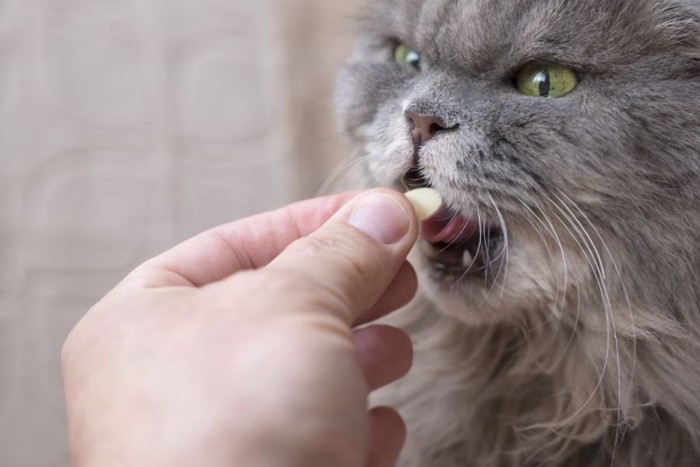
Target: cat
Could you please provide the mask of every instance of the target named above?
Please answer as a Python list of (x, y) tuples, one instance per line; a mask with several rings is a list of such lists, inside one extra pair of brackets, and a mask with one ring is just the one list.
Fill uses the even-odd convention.
[(700, 0), (378, 0), (370, 3), (360, 22), (357, 45), (339, 75), (336, 98), (339, 127), (351, 144), (351, 165), (365, 186), (387, 186), (402, 190), (428, 186), (440, 191), (447, 207), (424, 225), (412, 258), (421, 283), (418, 299), (394, 318), (413, 338), (416, 355), (411, 374), (379, 395), (378, 402), (397, 406), (408, 424), (408, 437), (399, 465), (408, 467), (499, 466), (699, 466), (700, 454)]

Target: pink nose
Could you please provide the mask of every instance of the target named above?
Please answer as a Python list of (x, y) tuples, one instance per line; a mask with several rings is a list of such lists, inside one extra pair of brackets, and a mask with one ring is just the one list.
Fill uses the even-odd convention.
[(448, 129), (440, 118), (429, 115), (422, 115), (412, 111), (406, 111), (405, 114), (409, 122), (412, 126), (411, 133), (413, 144), (418, 147), (424, 144), (431, 139), (438, 133)]

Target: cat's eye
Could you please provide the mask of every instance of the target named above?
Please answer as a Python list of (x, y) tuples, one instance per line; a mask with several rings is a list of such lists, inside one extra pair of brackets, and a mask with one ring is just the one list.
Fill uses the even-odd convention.
[(407, 45), (403, 43), (399, 43), (394, 50), (394, 59), (397, 63), (402, 64), (408, 65), (420, 71), (421, 63), (421, 54), (411, 48)]
[(524, 67), (519, 73), (516, 80), (516, 86), (519, 92), (527, 96), (551, 98), (556, 98), (561, 97), (571, 92), (577, 87), (579, 80), (575, 71), (570, 68), (564, 66), (551, 64), (531, 64)]

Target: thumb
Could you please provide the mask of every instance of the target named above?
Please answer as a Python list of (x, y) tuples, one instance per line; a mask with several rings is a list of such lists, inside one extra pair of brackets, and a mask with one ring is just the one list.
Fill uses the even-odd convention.
[(312, 234), (293, 243), (265, 268), (267, 274), (284, 274), (286, 287), (295, 289), (292, 296), (315, 309), (333, 313), (350, 325), (365, 311), (379, 300), (397, 275), (417, 237), (418, 224), (413, 207), (403, 195), (392, 190), (378, 189), (365, 192), (344, 205), (329, 221)]

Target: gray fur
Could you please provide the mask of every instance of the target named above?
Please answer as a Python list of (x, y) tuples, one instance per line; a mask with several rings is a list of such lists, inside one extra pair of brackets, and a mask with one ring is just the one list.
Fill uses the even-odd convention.
[[(416, 163), (405, 111), (410, 108), (460, 126), (426, 143), (417, 154), (418, 165), (431, 185), (441, 192), (450, 206), (507, 229), (509, 258), (488, 285), (443, 278), (417, 253), (414, 258), (421, 280), (421, 298), (395, 318), (414, 338), (417, 359), (411, 375), (382, 394), (380, 401), (397, 405), (409, 424), (409, 438), (402, 462), (403, 466), (623, 466), (627, 467), (700, 465), (700, 148), (700, 0), (380, 0), (371, 3), (363, 19), (357, 47), (339, 79), (337, 106), (341, 128), (353, 143), (353, 162), (365, 184), (401, 187), (401, 178)], [(525, 64), (538, 61), (564, 64), (578, 70), (582, 79), (575, 92), (558, 99), (527, 98), (516, 91), (511, 78)], [(391, 53), (398, 40), (422, 52), (426, 64), (420, 72), (393, 62)]]

